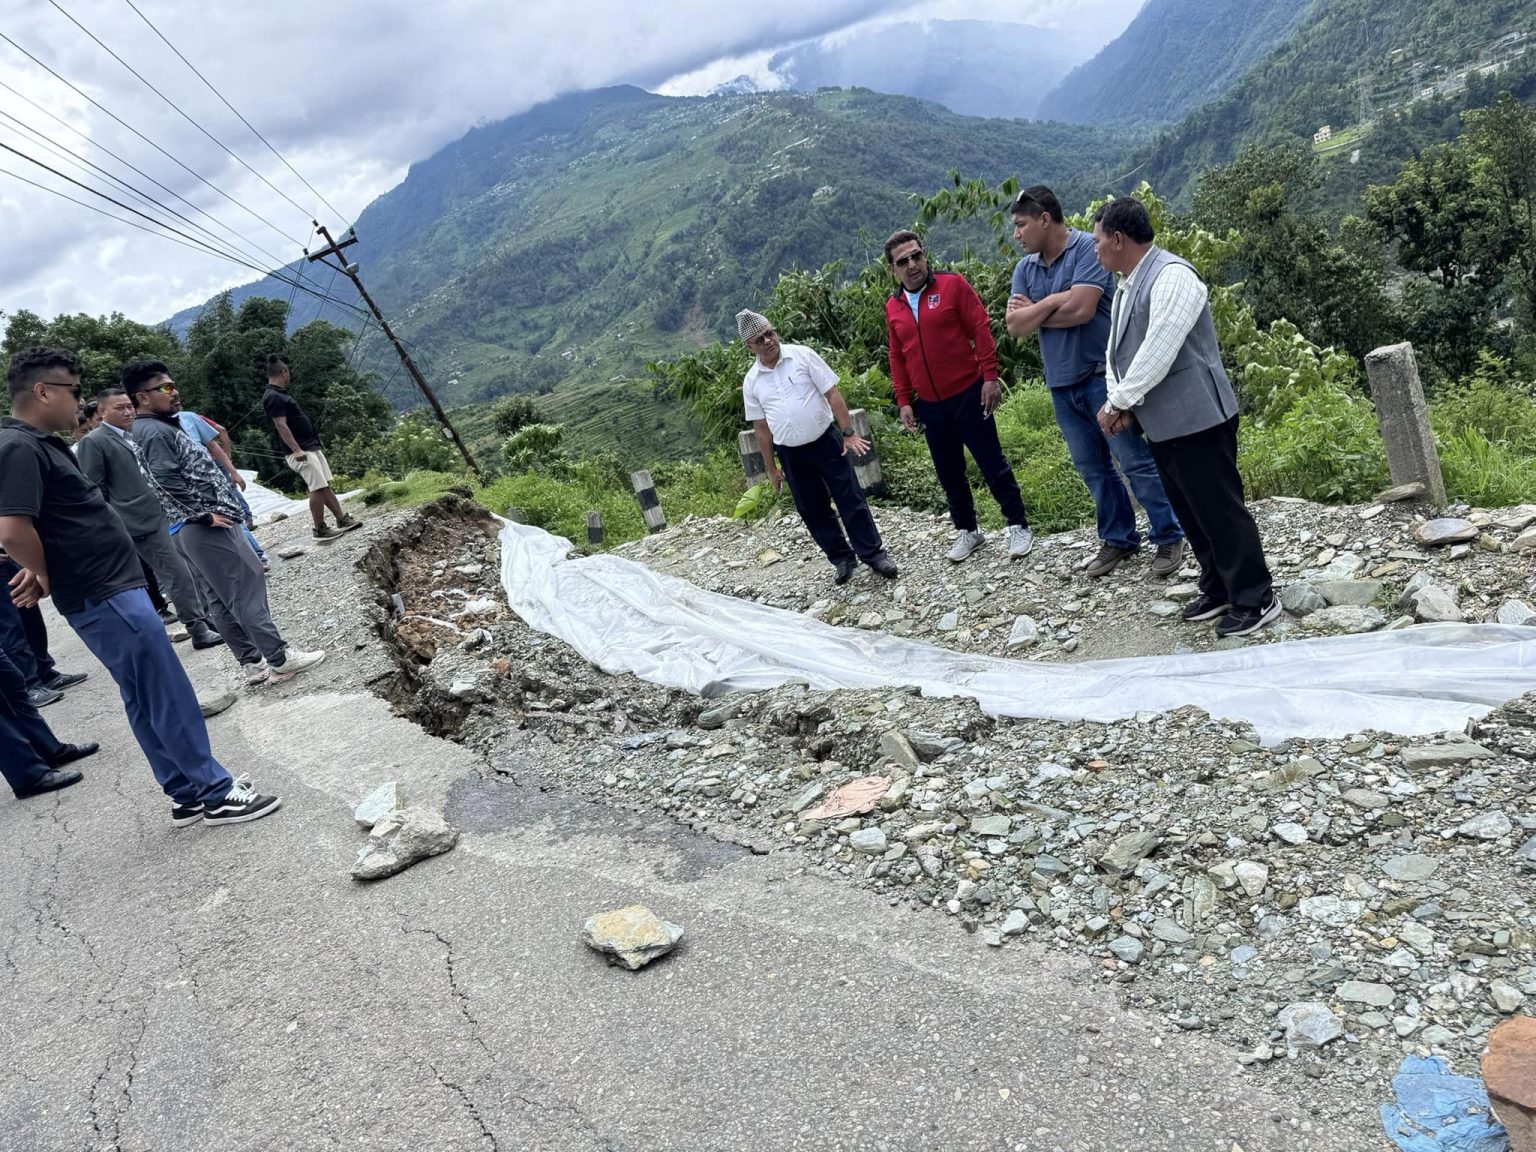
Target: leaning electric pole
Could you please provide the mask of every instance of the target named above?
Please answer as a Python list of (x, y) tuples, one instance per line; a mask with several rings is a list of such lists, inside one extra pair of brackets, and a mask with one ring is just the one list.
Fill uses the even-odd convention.
[[(344, 249), (358, 242), (354, 230), (349, 230), (346, 238), (339, 242), (333, 238), (326, 227), (315, 222), (314, 227), (328, 244), (325, 248), (313, 253), (305, 251), (308, 262), (319, 261), (339, 271), (350, 279), (387, 338), (391, 342), (403, 365), (431, 407), (445, 434), (456, 446), (473, 474), (483, 481), (484, 476), (419, 369), (364, 286), (356, 263), (348, 263), (340, 254)], [(337, 263), (332, 264), (326, 257), (337, 257)]]

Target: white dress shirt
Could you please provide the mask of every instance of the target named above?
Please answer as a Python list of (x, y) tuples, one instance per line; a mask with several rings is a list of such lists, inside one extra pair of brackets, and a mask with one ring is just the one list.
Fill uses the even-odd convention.
[[(1208, 300), (1207, 288), (1194, 271), (1182, 264), (1168, 264), (1159, 274), (1150, 291), (1148, 331), (1123, 378), (1117, 376), (1112, 356), (1106, 351), (1107, 404), (1118, 410), (1126, 410), (1138, 405), (1150, 390), (1165, 379)], [(1110, 349), (1120, 328), (1122, 309), (1130, 307), (1131, 293), (1145, 262), (1144, 258), (1122, 281), (1112, 302)]]
[(743, 390), (745, 416), (748, 421), (766, 420), (776, 444), (791, 448), (811, 443), (824, 435), (834, 417), (826, 395), (838, 382), (838, 378), (820, 356), (808, 347), (788, 343), (780, 345), (780, 358), (772, 369), (755, 362), (744, 377)]

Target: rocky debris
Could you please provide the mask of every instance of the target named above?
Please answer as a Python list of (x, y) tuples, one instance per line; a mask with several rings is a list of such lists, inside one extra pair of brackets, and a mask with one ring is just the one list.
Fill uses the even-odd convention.
[(684, 935), (683, 927), (661, 919), (643, 905), (633, 905), (624, 908), (593, 916), (583, 926), (582, 941), (588, 947), (605, 955), (609, 963), (635, 971), (672, 951)]
[(1299, 581), (1285, 587), (1280, 593), (1280, 600), (1287, 612), (1299, 617), (1304, 617), (1328, 607), (1330, 602), (1312, 585), (1303, 581)]
[(354, 818), (359, 825), (370, 830), (386, 817), (405, 806), (404, 797), (397, 782), (392, 781), (381, 785), (372, 791), (357, 804), (354, 810)]
[[(1375, 732), (1261, 748), (1250, 729), (1186, 709), (1103, 724), (990, 719), (969, 699), (932, 699), (904, 690), (818, 692), (798, 684), (706, 702), (626, 677), (612, 677), (511, 617), (484, 622), (494, 639), (471, 651), (460, 634), (432, 632), (435, 657), (412, 666), (417, 714), (453, 713), (456, 737), (538, 770), (560, 786), (793, 853), (813, 870), (953, 922), (991, 946), (1053, 949), (1175, 1031), (1201, 1029), (1255, 1071), (1358, 1099), (1382, 1097), (1403, 1051), (1431, 1049), (1468, 1068), (1514, 990), (1536, 996), (1536, 825), (1530, 760), (1536, 760), (1536, 695), (1493, 712), (1462, 735), (1406, 740)], [(1051, 661), (1217, 647), (1210, 633), (1145, 611), (1162, 593), (1134, 560), (1098, 582), (1078, 570), (1097, 545), (1090, 530), (1043, 538), (1029, 557), (1009, 564), (983, 550), (962, 566), (942, 560), (953, 532), (937, 519), (880, 507), (877, 513), (903, 579), (834, 586), (795, 516), (753, 525), (696, 519), (624, 548), (631, 557), (713, 589), (848, 625), (874, 613), (882, 630), (1003, 656), (1019, 615), (1036, 621), (1037, 640), (1010, 653), (1017, 659)], [(1324, 612), (1385, 613), (1411, 582), (1455, 588), (1467, 620), (1489, 620), (1536, 577), (1536, 556), (1420, 546), (1413, 504), (1392, 504), (1367, 522), (1347, 510), (1271, 500), (1255, 506), (1279, 585), (1311, 584)], [(1319, 1004), (1341, 1031), (1320, 1044), (1292, 1047), (1277, 1014), (1298, 1004)], [(890, 778), (890, 789), (866, 812), (822, 815), (815, 806), (869, 775)], [(1373, 603), (1328, 605), (1316, 585), (1379, 580)], [(1464, 823), (1501, 812), (1512, 827), (1495, 840), (1457, 835)], [(1247, 643), (1310, 635), (1293, 614)], [(460, 578), (447, 571), (410, 588), (414, 606)], [(1340, 997), (1346, 983), (1390, 989), (1386, 1005)], [(481, 698), (455, 702), (448, 691), (460, 679), (481, 685)], [(765, 576), (754, 559), (770, 543), (786, 558)]]
[(280, 560), (291, 561), (306, 555), (307, 549), (300, 545), (290, 545), (278, 549), (276, 554)]
[(1287, 1047), (1294, 1054), (1302, 1048), (1319, 1049), (1345, 1035), (1343, 1021), (1324, 1004), (1317, 1002), (1302, 1002), (1288, 1005), (1278, 1013), (1277, 1023)]
[(1536, 610), (1522, 600), (1516, 599), (1510, 599), (1501, 604), (1496, 613), (1496, 621), (1501, 624), (1515, 626), (1528, 626), (1536, 621)]
[(201, 715), (205, 718), (211, 718), (227, 710), (235, 704), (238, 698), (236, 693), (227, 691), (216, 695), (198, 697), (198, 704)]
[(1343, 635), (1374, 631), (1386, 623), (1386, 616), (1377, 608), (1342, 605), (1327, 607), (1309, 614), (1301, 623), (1302, 630), (1311, 633)]
[(367, 843), (360, 849), (351, 873), (356, 880), (375, 880), (396, 874), (427, 858), (447, 852), (456, 845), (459, 833), (449, 826), (439, 813), (420, 808), (406, 808), (389, 813), (373, 826)]
[(1343, 606), (1366, 607), (1376, 601), (1383, 591), (1384, 583), (1379, 580), (1361, 580), (1357, 579), (1320, 582), (1313, 586), (1317, 594), (1325, 601), (1327, 606)]
[(1374, 504), (1387, 504), (1419, 499), (1426, 495), (1426, 486), (1421, 482), (1416, 481), (1391, 487), (1379, 493), (1374, 498)]
[(1434, 584), (1430, 584), (1416, 592), (1412, 599), (1414, 615), (1419, 622), (1453, 622), (1460, 623), (1463, 619), (1463, 613), (1453, 590)]
[(1480, 534), (1478, 527), (1469, 521), (1457, 518), (1442, 518), (1429, 521), (1419, 526), (1415, 534), (1420, 542), (1429, 546), (1442, 546), (1468, 542), (1476, 540)]
[(1035, 644), (1039, 638), (1039, 627), (1034, 618), (1028, 615), (1020, 615), (1015, 620), (1007, 643), (1010, 649), (1029, 646)]
[(1495, 1116), (1504, 1126), (1509, 1134), (1511, 1152), (1536, 1152), (1536, 1017), (1520, 1016), (1501, 1024), (1490, 1034), (1488, 1048), (1481, 1062), (1482, 1075)]

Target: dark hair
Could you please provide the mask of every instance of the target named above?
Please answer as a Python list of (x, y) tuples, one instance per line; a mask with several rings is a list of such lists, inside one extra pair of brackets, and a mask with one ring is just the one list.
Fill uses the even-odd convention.
[(80, 413), (82, 422), (87, 422), (95, 416), (98, 409), (98, 403), (95, 399), (85, 403), (82, 408)]
[(1155, 233), (1147, 209), (1139, 200), (1128, 197), (1113, 200), (1101, 206), (1095, 214), (1094, 221), (1106, 234), (1118, 232), (1135, 244), (1152, 243)]
[(10, 395), (14, 399), (29, 390), (46, 371), (60, 367), (70, 374), (78, 377), (82, 371), (81, 362), (70, 350), (39, 345), (30, 347), (16, 353), (10, 359), (7, 375)]
[(1064, 223), (1064, 215), (1058, 198), (1049, 187), (1042, 185), (1035, 185), (1021, 191), (1015, 198), (1010, 207), (1010, 214), (1035, 216), (1048, 215), (1055, 223)]
[(912, 241), (918, 242), (921, 250), (922, 244), (922, 237), (914, 231), (903, 229), (893, 233), (884, 243), (884, 253), (888, 264), (892, 262), (892, 251), (897, 247)]
[(89, 422), (90, 416), (82, 409), (77, 412), (77, 419), (76, 428), (82, 428)]
[(265, 368), (268, 379), (274, 378), (287, 368), (286, 361), (277, 352), (266, 355)]
[(154, 378), (162, 374), (169, 375), (169, 369), (165, 363), (157, 360), (141, 360), (128, 363), (122, 368), (121, 381), (123, 389), (134, 401), (137, 407), (137, 396)]
[(109, 387), (99, 390), (96, 396), (95, 402), (98, 406), (109, 399), (127, 394), (123, 388), (119, 387)]

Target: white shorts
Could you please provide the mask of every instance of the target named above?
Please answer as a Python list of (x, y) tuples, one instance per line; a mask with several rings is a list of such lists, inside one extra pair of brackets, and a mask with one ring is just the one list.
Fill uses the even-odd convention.
[(290, 468), (300, 475), (311, 492), (327, 488), (331, 485), (332, 473), (324, 452), (318, 449), (306, 450), (304, 460), (299, 460), (291, 454), (285, 457), (286, 462)]

